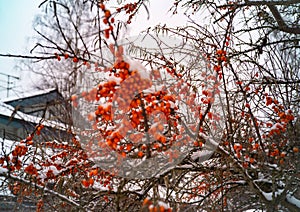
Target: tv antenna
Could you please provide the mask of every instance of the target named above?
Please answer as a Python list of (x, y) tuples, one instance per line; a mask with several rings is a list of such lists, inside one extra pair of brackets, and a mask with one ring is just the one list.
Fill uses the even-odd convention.
[[(13, 86), (14, 82), (13, 79), (20, 80), (20, 78), (9, 74), (1, 73), (0, 74), (1, 75), (5, 76), (7, 77), (6, 86), (7, 87), (3, 87), (6, 89), (7, 93), (7, 97), (9, 97), (9, 91), (14, 88), (14, 84)], [(5, 80), (0, 80), (3, 81)]]

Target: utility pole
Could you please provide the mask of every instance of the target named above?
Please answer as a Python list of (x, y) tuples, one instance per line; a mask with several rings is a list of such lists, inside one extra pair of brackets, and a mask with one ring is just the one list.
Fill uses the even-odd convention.
[(7, 97), (9, 97), (9, 90), (13, 89), (13, 86), (9, 86), (13, 83), (11, 80), (12, 79), (20, 80), (20, 78), (15, 76), (3, 73), (0, 73), (0, 75), (6, 76), (7, 78), (7, 88), (6, 86), (7, 93)]

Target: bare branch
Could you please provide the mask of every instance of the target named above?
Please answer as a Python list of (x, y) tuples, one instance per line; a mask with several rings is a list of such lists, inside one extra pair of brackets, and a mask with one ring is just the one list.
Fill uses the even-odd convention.
[(0, 54), (0, 57), (10, 57), (15, 58), (30, 59), (36, 59), (40, 60), (51, 59), (56, 59), (57, 57), (55, 55), (51, 56), (34, 56), (22, 55), (6, 54)]
[(295, 0), (279, 1), (250, 1), (246, 0), (245, 3), (245, 5), (250, 6), (269, 5), (267, 6), (274, 5), (272, 6), (277, 5), (288, 5), (299, 4), (299, 0)]
[(278, 29), (284, 32), (295, 34), (300, 34), (300, 28), (298, 27), (291, 27), (287, 26), (281, 15), (277, 9), (274, 5), (267, 5), (275, 19), (278, 25)]

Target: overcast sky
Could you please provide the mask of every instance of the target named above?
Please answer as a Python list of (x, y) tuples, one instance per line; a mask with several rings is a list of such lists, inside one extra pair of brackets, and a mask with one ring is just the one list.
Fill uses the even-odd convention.
[[(35, 0), (0, 0), (0, 25), (1, 29), (0, 38), (0, 53), (22, 54), (26, 54), (26, 49), (30, 49), (30, 44), (27, 43), (27, 38), (33, 34), (32, 25), (33, 18), (37, 11), (39, 1)], [(20, 77), (20, 73), (15, 68), (16, 63), (15, 59), (0, 57), (0, 73), (9, 74), (15, 76)], [(7, 78), (8, 77), (0, 74), (0, 97), (6, 97)], [(15, 91), (10, 91), (11, 95), (16, 94), (13, 92), (23, 90), (23, 87), (18, 87), (22, 84), (17, 82), (16, 86)]]
[[(0, 25), (1, 29), (0, 36), (0, 53), (21, 54), (29, 54), (29, 50), (35, 45), (32, 43), (28, 43), (28, 40), (34, 33), (32, 26), (33, 19), (39, 10), (38, 6), (42, 0), (0, 0)], [(138, 19), (133, 21), (131, 35), (135, 34), (142, 30), (160, 23), (168, 23), (168, 25), (177, 25), (180, 23), (184, 24), (186, 20), (183, 16), (172, 16), (171, 13), (168, 13), (168, 9), (172, 6), (173, 2), (172, 0), (151, 0), (151, 6), (149, 9), (151, 15), (149, 20), (147, 20), (147, 16), (145, 11), (143, 8)], [(18, 62), (14, 59), (0, 57), (0, 73), (9, 74), (17, 77), (21, 77), (21, 80), (15, 84), (16, 88), (10, 92), (10, 96), (15, 95), (19, 92), (28, 90), (28, 84), (30, 84), (30, 79), (26, 76), (18, 71), (15, 67)], [(0, 74), (0, 98), (6, 97), (7, 76)]]

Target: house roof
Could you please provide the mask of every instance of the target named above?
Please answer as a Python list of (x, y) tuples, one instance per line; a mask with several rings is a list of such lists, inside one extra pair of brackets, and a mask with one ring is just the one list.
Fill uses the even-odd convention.
[[(61, 94), (55, 89), (47, 89), (45, 90), (39, 91), (26, 93), (26, 94), (19, 97), (8, 98), (6, 99), (0, 100), (0, 123), (14, 125), (19, 125), (24, 122), (36, 124), (40, 123), (43, 117), (40, 117), (24, 113), (20, 108), (29, 106), (37, 104), (47, 104), (48, 102), (62, 98)], [(51, 121), (43, 120), (43, 123), (45, 126), (58, 128), (62, 129), (66, 127), (63, 123), (59, 123), (55, 121)]]
[[(0, 117), (3, 116), (9, 118), (9, 122), (15, 123), (11, 121), (14, 119), (29, 123), (38, 124), (41, 122), (42, 118), (43, 117), (39, 117), (26, 114), (17, 110), (15, 110), (15, 108), (10, 105), (5, 104), (0, 102)], [(64, 127), (65, 125), (61, 123), (58, 123), (54, 121), (43, 120), (43, 125), (51, 127)]]
[(55, 88), (48, 88), (50, 89), (39, 90), (35, 90), (24, 92), (20, 94), (19, 94), (16, 96), (9, 97), (1, 99), (2, 102), (8, 102), (21, 99), (32, 97), (45, 94), (55, 91), (57, 91), (57, 89)]
[(1, 100), (4, 103), (13, 106), (15, 109), (18, 105), (18, 107), (25, 107), (37, 104), (46, 104), (54, 100), (61, 99), (62, 97), (60, 93), (54, 88), (50, 89), (42, 90), (41, 91), (27, 92), (21, 95), (16, 97), (8, 98)]

